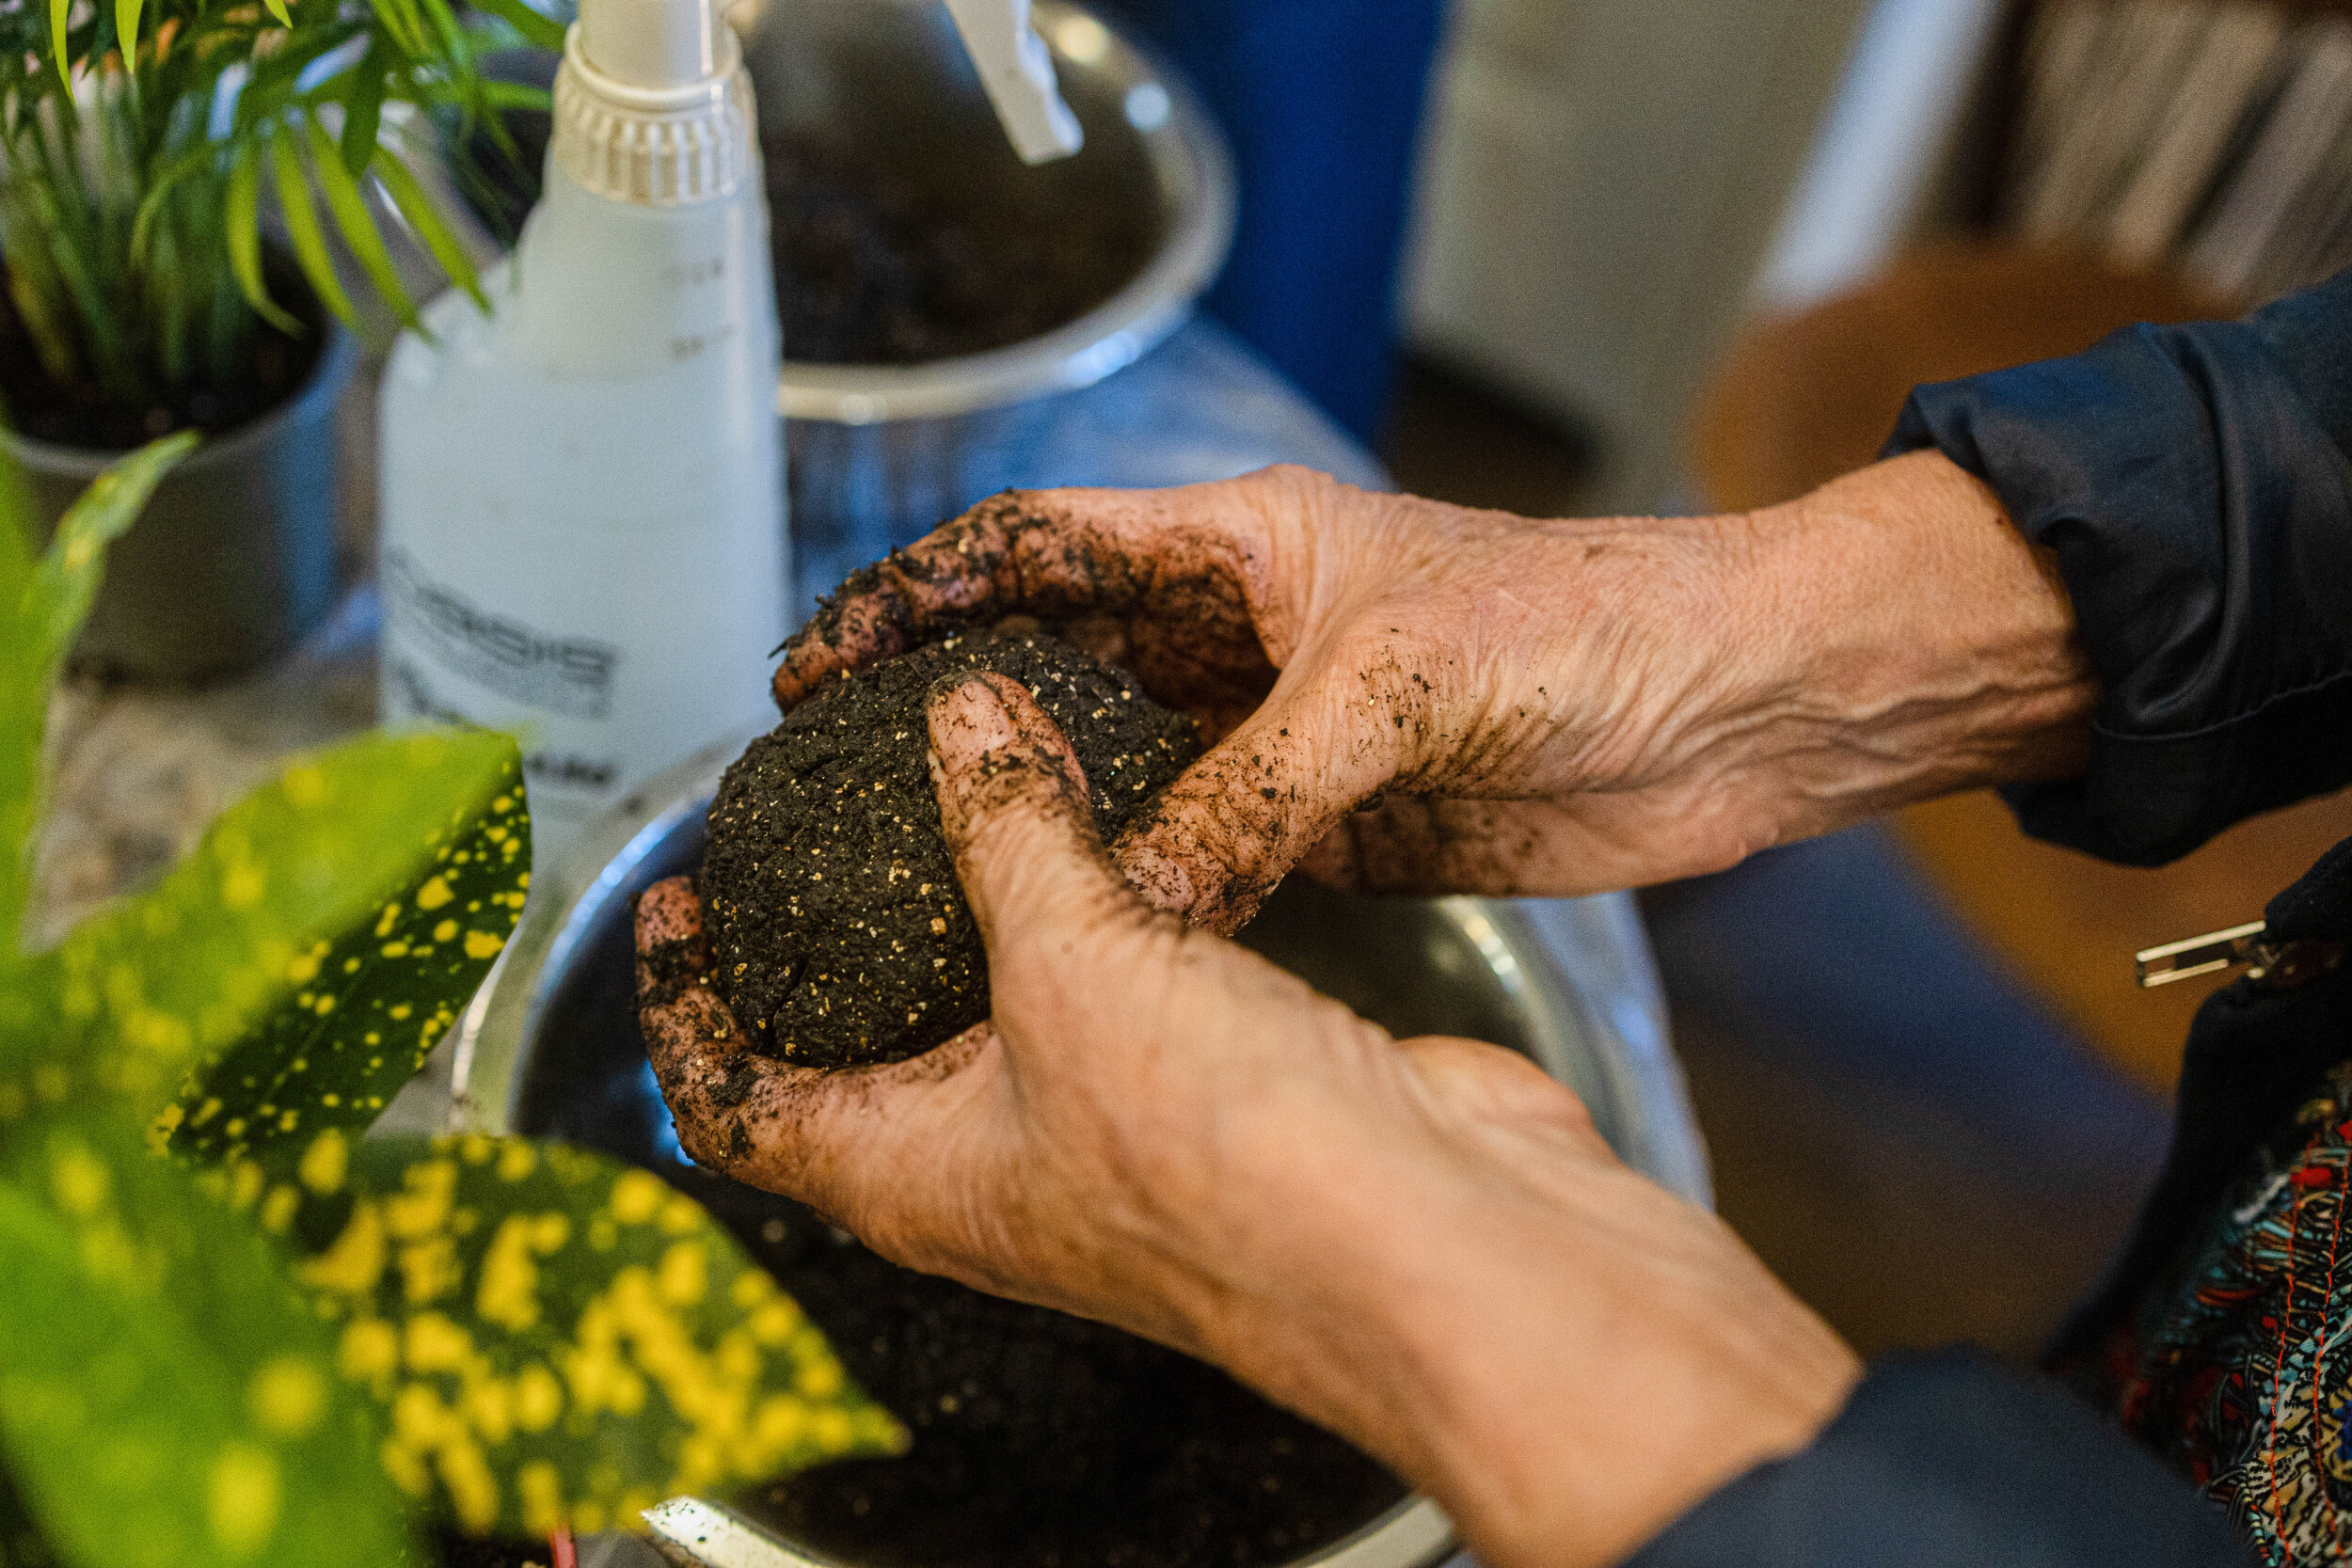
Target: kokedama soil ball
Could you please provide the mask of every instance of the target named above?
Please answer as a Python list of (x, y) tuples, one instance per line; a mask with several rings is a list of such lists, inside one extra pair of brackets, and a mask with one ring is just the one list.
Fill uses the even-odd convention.
[(936, 682), (961, 672), (996, 671), (1024, 685), (1070, 739), (1086, 773), (1098, 829), (1107, 843), (1200, 752), (1192, 721), (1150, 701), (1128, 674), (1050, 637), (975, 634), (928, 645), (832, 682), (798, 706), (728, 769), (708, 816), (709, 845), (698, 880), (710, 926), (721, 992), (760, 1053), (822, 1069), (905, 1059), (929, 1051), (989, 1014), (986, 956), (946, 844), (927, 759), (929, 698)]

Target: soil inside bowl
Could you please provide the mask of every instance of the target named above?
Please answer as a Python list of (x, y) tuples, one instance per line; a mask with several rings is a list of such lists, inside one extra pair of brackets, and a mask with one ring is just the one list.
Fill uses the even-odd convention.
[(1008, 347), (1052, 331), (1104, 303), (1143, 270), (1161, 240), (1159, 221), (1129, 194), (1037, 170), (1021, 179), (976, 181), (945, 165), (918, 170), (771, 136), (765, 141), (775, 269), (787, 357), (818, 364), (916, 364)]
[(326, 337), (326, 321), (314, 296), (291, 267), (272, 267), (272, 296), (302, 322), (306, 331), (293, 338), (260, 321), (254, 322), (239, 373), (222, 382), (205, 381), (164, 391), (137, 404), (110, 399), (92, 384), (59, 382), (48, 373), (0, 273), (0, 405), (11, 429), (25, 436), (61, 446), (102, 451), (126, 451), (177, 431), (195, 428), (211, 436), (230, 432), (276, 409), (304, 385), (316, 363)]
[[(545, 995), (543, 1020), (514, 1112), (516, 1131), (598, 1148), (655, 1171), (704, 1204), (800, 1302), (861, 1384), (907, 1422), (914, 1447), (900, 1459), (832, 1465), (726, 1500), (799, 1547), (849, 1568), (1274, 1568), (1342, 1540), (1379, 1519), (1406, 1495), (1401, 1481), (1339, 1439), (1258, 1398), (1211, 1367), (1087, 1321), (1007, 1302), (890, 1265), (797, 1205), (701, 1170), (683, 1156), (645, 1056), (635, 1011), (633, 941), (625, 895), (612, 898)], [(1521, 1023), (1504, 993), (1396, 983), (1429, 972), (1432, 930), (1416, 906), (1285, 886), (1244, 936), (1244, 942), (1400, 1035), (1457, 1034), (1527, 1048)], [(631, 889), (693, 868), (706, 851), (701, 812), (630, 873)], [(1334, 928), (1351, 933), (1343, 950), (1329, 945)]]
[[(915, 1433), (903, 1458), (831, 1465), (766, 1489), (755, 1508), (792, 1540), (859, 1568), (1269, 1568), (1347, 1535), (1401, 1497), (1401, 1484), (1342, 1441), (1270, 1405), (1211, 1367), (1100, 1324), (1001, 1300), (892, 1266), (801, 1209), (698, 1174), (697, 1195), (731, 1223), (834, 1343), (850, 1371)], [(1086, 768), (1097, 823), (1109, 837), (1196, 752), (1190, 722), (1152, 704), (1127, 675), (1048, 637), (975, 634), (933, 643), (826, 687), (730, 768), (711, 812), (700, 885), (712, 909), (720, 972), (738, 1015), (761, 1026), (761, 1049), (826, 1067), (906, 1057), (986, 1015), (985, 959), (954, 879), (924, 757), (923, 712), (933, 685), (985, 668), (1021, 680), (1067, 734)]]
[[(972, 155), (932, 161), (917, 170), (771, 131), (761, 139), (771, 223), (772, 261), (786, 357), (798, 364), (910, 365), (1007, 348), (1065, 325), (1102, 305), (1142, 273), (1163, 239), (1161, 219), (1120, 186), (1138, 170), (1068, 166), (1024, 171), (1018, 178), (975, 178)], [(505, 117), (516, 155), (478, 136), (460, 173), (461, 189), (494, 233), (511, 239), (536, 200), (550, 126), (547, 115), (525, 112)]]
[(1380, 1516), (1406, 1495), (1403, 1483), (1342, 1440), (1264, 1401), (1209, 1365), (1095, 1323), (994, 1298), (890, 1264), (798, 1206), (676, 1166), (673, 1177), (726, 1220), (828, 1337), (850, 1373), (909, 1426), (914, 1442), (904, 1457), (820, 1466), (738, 1499), (737, 1507), (795, 1544), (853, 1568), (1273, 1568), (1341, 1540)]

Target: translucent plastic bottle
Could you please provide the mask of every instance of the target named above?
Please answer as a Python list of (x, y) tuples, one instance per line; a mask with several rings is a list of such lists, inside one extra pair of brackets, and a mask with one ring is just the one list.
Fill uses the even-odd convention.
[(492, 315), (454, 290), (426, 309), (427, 336), (404, 335), (386, 370), (381, 402), (384, 720), (460, 720), (521, 736), (540, 862), (632, 785), (715, 739), (769, 722), (768, 657), (786, 631), (787, 563), (777, 380), (780, 347), (750, 91), (731, 33), (704, 0), (583, 0), (559, 74), (544, 197), (525, 224), (515, 257), (485, 277)]

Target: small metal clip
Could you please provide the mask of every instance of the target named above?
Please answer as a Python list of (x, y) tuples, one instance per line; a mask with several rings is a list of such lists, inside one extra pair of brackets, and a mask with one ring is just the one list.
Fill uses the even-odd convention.
[(2219, 971), (2240, 963), (2257, 963), (2264, 954), (2259, 939), (2265, 931), (2265, 922), (2258, 920), (2237, 927), (2150, 948), (2136, 954), (2136, 974), (2140, 988), (2153, 988)]
[(2136, 956), (2137, 977), (2141, 988), (2153, 988), (2242, 964), (2250, 965), (2246, 979), (2269, 989), (2290, 990), (2338, 968), (2344, 955), (2344, 942), (2309, 939), (2280, 943), (2265, 941), (2265, 922), (2259, 921), (2144, 950)]

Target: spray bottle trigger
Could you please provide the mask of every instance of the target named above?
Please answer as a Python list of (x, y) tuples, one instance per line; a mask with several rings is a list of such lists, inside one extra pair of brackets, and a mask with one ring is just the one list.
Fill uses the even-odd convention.
[(1073, 155), (1083, 147), (1083, 130), (1058, 91), (1051, 53), (1031, 24), (1031, 0), (946, 0), (947, 8), (975, 63), (987, 94), (1018, 155), (1027, 164), (1036, 165)]

